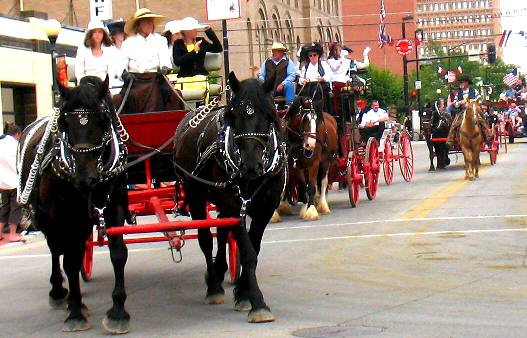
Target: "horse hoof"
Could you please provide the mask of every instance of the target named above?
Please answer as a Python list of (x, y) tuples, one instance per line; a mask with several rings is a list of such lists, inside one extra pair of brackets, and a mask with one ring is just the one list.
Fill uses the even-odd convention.
[(321, 219), (318, 213), (317, 210), (314, 205), (311, 205), (306, 211), (304, 214), (304, 216), (302, 218), (307, 221), (313, 221)]
[(240, 300), (235, 302), (234, 310), (238, 312), (247, 312), (251, 311), (252, 307), (252, 306), (249, 300)]
[(303, 204), (300, 210), (299, 215), (300, 218), (304, 218), (304, 216), (307, 210), (307, 204)]
[(275, 319), (274, 315), (273, 315), (269, 309), (263, 308), (262, 309), (252, 310), (249, 312), (248, 317), (248, 322), (251, 323), (260, 323), (273, 322)]
[(52, 309), (66, 309), (67, 307), (67, 298), (66, 296), (63, 298), (55, 299), (51, 297), (49, 297), (49, 305), (50, 305)]
[(323, 200), (323, 201), (321, 200), (319, 204), (318, 204), (316, 208), (319, 214), (330, 214), (331, 212), (330, 208), (329, 207), (327, 201)]
[(278, 212), (276, 211), (274, 211), (273, 215), (270, 220), (269, 222), (272, 223), (279, 223), (281, 220), (281, 218)]
[(429, 168), (429, 170), (427, 171), (431, 172), (435, 171), (435, 168)]
[(67, 332), (73, 332), (84, 331), (90, 329), (90, 326), (88, 322), (85, 318), (76, 318), (74, 319), (67, 319), (64, 324), (62, 331)]
[(286, 215), (291, 215), (292, 213), (291, 205), (289, 203), (285, 201), (281, 201), (277, 209), (277, 211), (279, 214)]
[(205, 299), (205, 304), (212, 305), (223, 304), (224, 302), (224, 294), (215, 294), (211, 295), (207, 295)]
[(126, 319), (116, 320), (108, 318), (106, 315), (102, 322), (104, 329), (108, 332), (112, 334), (124, 334), (129, 332), (130, 327), (130, 323), (129, 319)]

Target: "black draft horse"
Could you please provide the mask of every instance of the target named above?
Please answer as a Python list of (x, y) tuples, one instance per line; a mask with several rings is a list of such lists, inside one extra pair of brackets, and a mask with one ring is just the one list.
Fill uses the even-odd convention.
[[(86, 242), (95, 224), (103, 222), (108, 225), (123, 225), (127, 212), (127, 198), (123, 166), (126, 162), (126, 150), (119, 136), (120, 125), (108, 90), (108, 77), (104, 82), (96, 77), (89, 76), (82, 78), (78, 87), (70, 88), (60, 87), (61, 99), (60, 108), (51, 117), (38, 120), (25, 129), (20, 140), (19, 167), (21, 174), (20, 200), (26, 203), (33, 216), (35, 224), (45, 235), (52, 259), (52, 270), (50, 280), (52, 286), (49, 296), (50, 305), (55, 308), (61, 308), (66, 305), (69, 312), (62, 331), (82, 331), (90, 328), (85, 312), (86, 306), (82, 303), (79, 278)], [(124, 281), (124, 269), (127, 259), (127, 249), (121, 236), (109, 237), (109, 248), (115, 276), (115, 286), (112, 294), (113, 304), (103, 321), (104, 328), (111, 333), (126, 333), (129, 328), (129, 316), (124, 307), (126, 296)], [(60, 262), (60, 255), (64, 255), (63, 267), (68, 279), (69, 289), (64, 288)], [(47, 135), (47, 140), (41, 141)], [(39, 156), (39, 147), (42, 151)]]
[[(206, 303), (211, 304), (223, 303), (224, 290), (222, 284), (227, 267), (225, 250), (228, 232), (231, 230), (239, 246), (242, 272), (235, 289), (235, 311), (249, 311), (248, 321), (253, 323), (274, 321), (274, 317), (266, 303), (257, 283), (256, 272), (258, 256), (264, 231), (279, 202), (285, 183), (286, 170), (285, 147), (282, 143), (279, 120), (270, 94), (273, 88), (273, 78), (263, 84), (254, 79), (248, 79), (240, 82), (232, 71), (227, 79), (234, 96), (226, 107), (211, 111), (204, 119), (195, 124), (188, 122), (196, 120), (198, 114), (188, 114), (180, 123), (177, 129), (174, 144), (174, 155), (176, 166), (176, 172), (182, 181), (185, 189), (185, 201), (188, 206), (193, 219), (205, 219), (207, 215), (207, 202), (215, 203), (220, 217), (240, 217), (241, 221), (239, 226), (217, 230), (218, 252), (215, 260), (213, 260), (213, 238), (209, 229), (199, 229), (199, 244), (205, 256), (207, 267), (206, 281), (207, 285)], [(245, 213), (252, 219), (248, 232), (243, 217)]]
[(448, 156), (448, 150), (444, 142), (432, 142), (432, 138), (446, 138), (448, 135), (452, 121), (450, 114), (446, 112), (441, 112), (437, 109), (427, 108), (426, 107), (421, 118), (421, 129), (429, 151), (430, 164), (429, 171), (435, 171), (434, 160), (435, 156), (437, 159), (437, 169), (445, 169), (450, 163)]

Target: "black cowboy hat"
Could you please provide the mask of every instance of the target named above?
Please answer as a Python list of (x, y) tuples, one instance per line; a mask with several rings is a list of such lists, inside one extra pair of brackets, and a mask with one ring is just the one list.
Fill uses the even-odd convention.
[(307, 60), (310, 52), (315, 52), (320, 56), (322, 56), (324, 52), (322, 45), (321, 45), (318, 43), (311, 43), (303, 46), (301, 50), (301, 58)]
[(118, 33), (124, 33), (124, 31), (125, 21), (121, 20), (116, 20), (118, 21), (113, 21), (107, 24), (107, 27), (110, 33), (110, 35), (114, 35)]
[(468, 82), (471, 86), (473, 83), (471, 79), (468, 75), (463, 75), (459, 77), (458, 80), (459, 83), (466, 82)]

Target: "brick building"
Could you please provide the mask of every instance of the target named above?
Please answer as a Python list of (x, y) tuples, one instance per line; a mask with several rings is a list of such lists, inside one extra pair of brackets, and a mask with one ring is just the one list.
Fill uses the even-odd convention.
[[(274, 40), (284, 42), (291, 50), (291, 56), (295, 54), (297, 49), (301, 44), (313, 41), (317, 41), (325, 43), (336, 40), (340, 42), (342, 35), (342, 22), (338, 16), (341, 11), (341, 0), (240, 0), (242, 18), (228, 21), (228, 27), (230, 68), (238, 73), (243, 78), (253, 75), (249, 68), (253, 65), (258, 65), (270, 55), (269, 48)], [(206, 1), (158, 0), (112, 0), (114, 18), (130, 18), (136, 10), (136, 5), (149, 8), (154, 12), (164, 15), (169, 19), (180, 19), (187, 16), (192, 16), (201, 21), (206, 21)], [(33, 10), (47, 13), (49, 18), (55, 18), (65, 25), (86, 27), (89, 20), (90, 13), (88, 0), (23, 0), (24, 11)], [(20, 0), (5, 0), (0, 2), (0, 13), (11, 16), (20, 16)], [(210, 23), (217, 34), (221, 36), (221, 22)]]
[[(384, 48), (378, 48), (380, 1), (343, 1), (343, 8), (342, 12), (343, 22), (344, 43), (353, 49), (360, 60), (362, 51), (365, 46), (369, 46), (373, 49), (370, 54), (370, 62), (378, 67), (389, 69), (400, 75), (403, 73), (402, 57), (396, 51), (394, 46), (385, 45)], [(385, 0), (386, 21), (386, 32), (396, 41), (402, 38), (402, 29), (403, 17), (411, 16), (414, 18), (405, 24), (407, 37), (412, 37), (416, 28), (414, 23), (415, 17), (416, 0)], [(409, 70), (412, 71), (411, 64)]]
[[(481, 53), (485, 51), (488, 43), (498, 43), (501, 31), (500, 20), (498, 16), (500, 4), (498, 0), (459, 1), (457, 0), (443, 1), (431, 0), (417, 0), (417, 5), (416, 12), (419, 26), (423, 31), (425, 39), (429, 41), (434, 40), (440, 42), (445, 52), (451, 49), (457, 49), (464, 52), (475, 53)], [(425, 47), (420, 50), (421, 55), (428, 54), (430, 51)]]

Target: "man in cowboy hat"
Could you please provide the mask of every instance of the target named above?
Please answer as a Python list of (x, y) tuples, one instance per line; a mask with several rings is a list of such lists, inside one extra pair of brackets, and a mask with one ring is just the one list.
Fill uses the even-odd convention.
[[(454, 107), (464, 110), (469, 99), (470, 100), (478, 100), (481, 98), (477, 90), (472, 87), (472, 81), (470, 77), (464, 75), (459, 78), (460, 88), (453, 104)], [(451, 126), (446, 144), (448, 148), (452, 148), (460, 128), (462, 121), (462, 114), (457, 114), (454, 119)], [(493, 138), (492, 133), (484, 117), (478, 112), (476, 115), (481, 128), (484, 139), (489, 145)]]
[(296, 77), (298, 70), (296, 66), (287, 56), (287, 49), (281, 42), (274, 42), (271, 48), (272, 53), (272, 57), (267, 59), (261, 66), (259, 71), (258, 78), (262, 81), (275, 77), (275, 79), (273, 96), (284, 96), (286, 105), (292, 104), (294, 97), (294, 85), (293, 83)]

